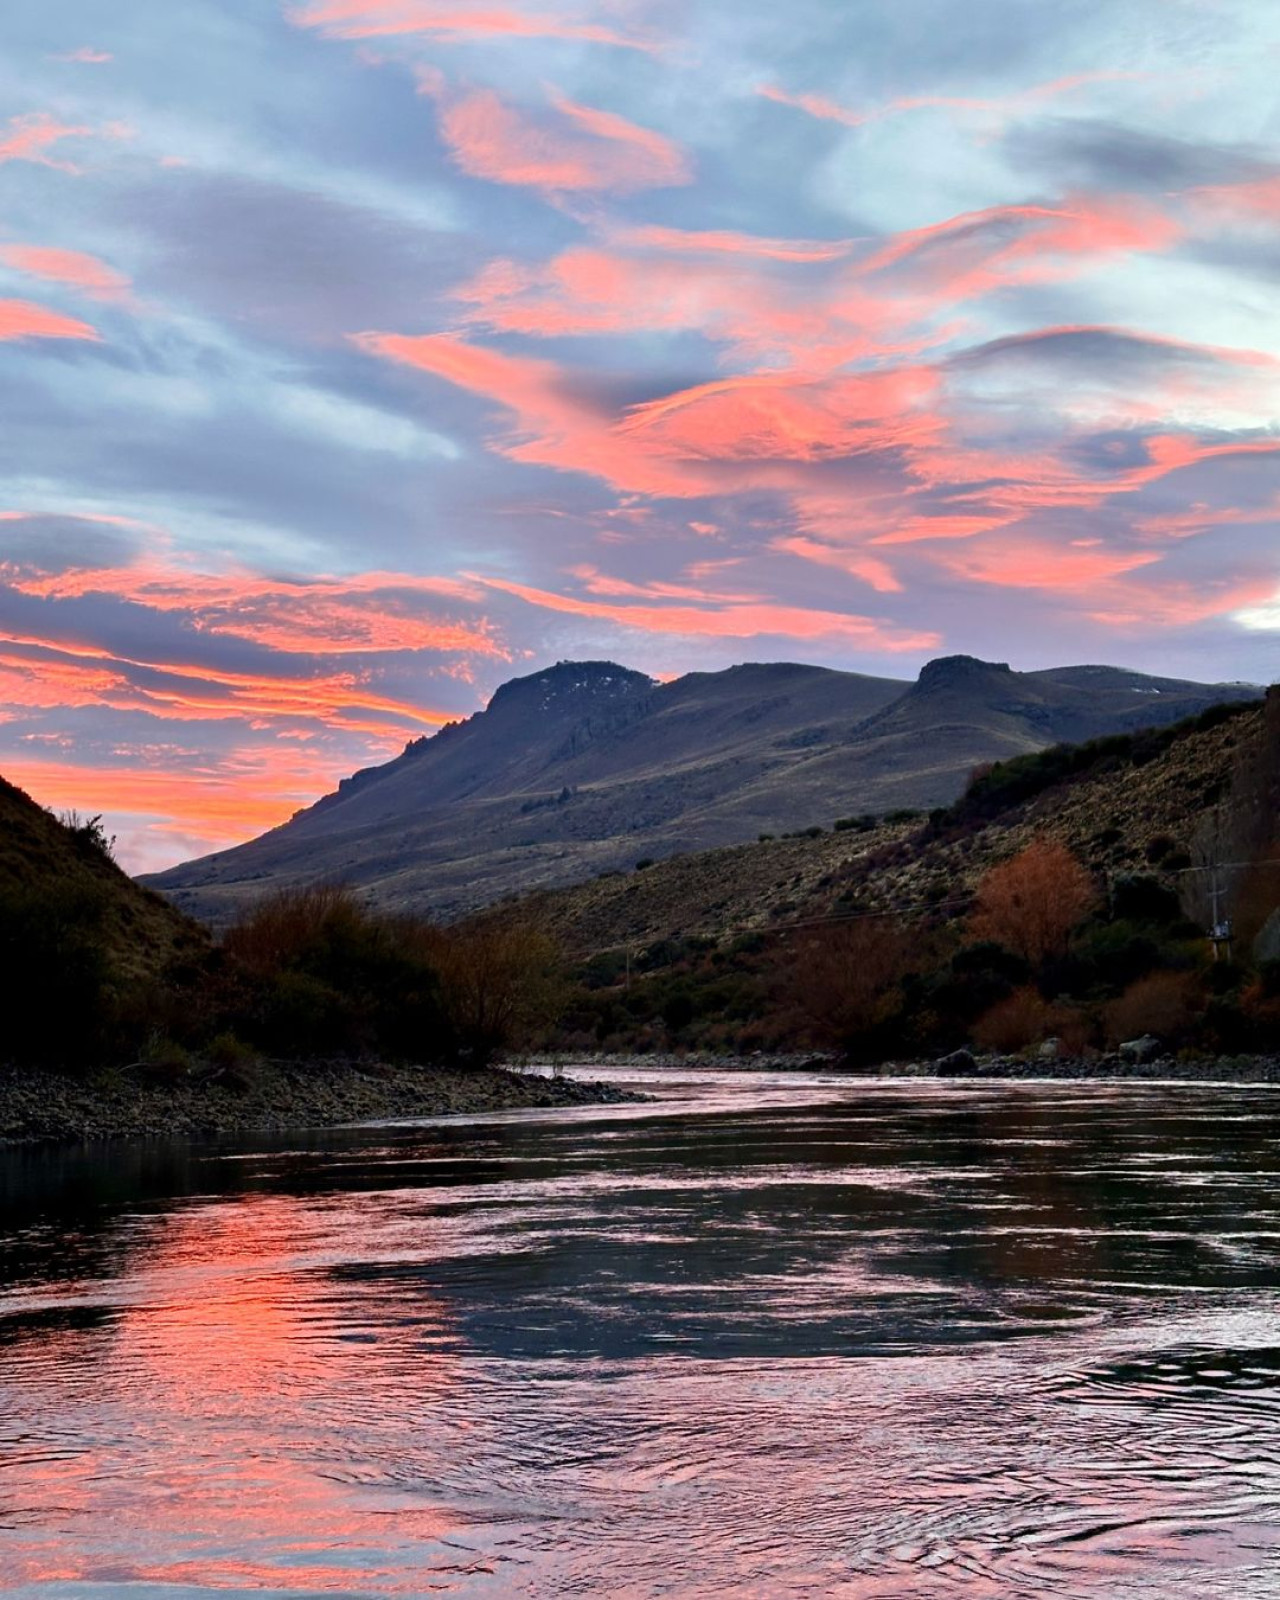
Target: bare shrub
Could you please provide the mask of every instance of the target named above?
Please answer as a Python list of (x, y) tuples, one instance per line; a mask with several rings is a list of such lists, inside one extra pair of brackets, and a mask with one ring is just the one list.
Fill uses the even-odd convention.
[(1018, 1052), (1054, 1035), (1054, 1008), (1032, 987), (1023, 987), (998, 1003), (972, 1027), (973, 1042), (980, 1048), (1006, 1053)]
[(797, 1012), (815, 1044), (857, 1055), (866, 1054), (900, 1005), (900, 984), (909, 969), (909, 946), (904, 930), (893, 918), (864, 918), (822, 929), (796, 940), (783, 959), (780, 985), (786, 1001)]
[(1035, 967), (1066, 954), (1071, 933), (1081, 923), (1098, 900), (1097, 890), (1087, 870), (1063, 844), (1043, 837), (1032, 840), (1018, 855), (988, 870), (978, 887), (975, 909), (968, 922), (969, 938), (975, 942), (992, 941), (1015, 953)]
[(441, 978), (443, 1006), (464, 1051), (476, 1063), (487, 1062), (504, 1049), (524, 1044), (553, 1019), (562, 998), (559, 949), (549, 934), (528, 921), (491, 919), (446, 929), (418, 930), (423, 949)]
[(1199, 979), (1192, 973), (1163, 971), (1150, 974), (1133, 982), (1123, 994), (1105, 1007), (1103, 1020), (1107, 1041), (1112, 1047), (1127, 1040), (1150, 1034), (1166, 1041), (1178, 1041), (1189, 1033), (1203, 1006), (1203, 997)]
[(223, 947), (244, 965), (257, 972), (274, 973), (289, 967), (319, 944), (332, 939), (335, 933), (352, 933), (364, 927), (370, 915), (349, 888), (337, 885), (315, 885), (277, 890), (254, 904), (224, 936)]

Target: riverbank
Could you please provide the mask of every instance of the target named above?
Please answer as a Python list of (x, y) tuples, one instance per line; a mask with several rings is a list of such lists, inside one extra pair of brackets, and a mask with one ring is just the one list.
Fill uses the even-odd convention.
[(408, 1118), (628, 1101), (637, 1098), (608, 1084), (495, 1068), (464, 1070), (339, 1062), (303, 1063), (260, 1062), (241, 1076), (192, 1078), (166, 1083), (147, 1082), (138, 1073), (120, 1070), (83, 1078), (49, 1071), (0, 1068), (0, 1146), (44, 1142), (90, 1141), (113, 1138), (287, 1131), (390, 1118)]
[(1280, 1084), (1280, 1055), (1174, 1056), (1157, 1052), (1144, 1059), (1132, 1059), (1115, 1052), (1085, 1056), (972, 1054), (963, 1050), (937, 1060), (893, 1061), (870, 1067), (851, 1066), (836, 1055), (810, 1051), (786, 1054), (720, 1055), (697, 1053), (608, 1054), (603, 1052), (521, 1057), (521, 1064), (546, 1069), (572, 1065), (575, 1069), (706, 1070), (843, 1073), (859, 1077), (896, 1079), (937, 1077), (960, 1080), (1091, 1081), (1128, 1080)]

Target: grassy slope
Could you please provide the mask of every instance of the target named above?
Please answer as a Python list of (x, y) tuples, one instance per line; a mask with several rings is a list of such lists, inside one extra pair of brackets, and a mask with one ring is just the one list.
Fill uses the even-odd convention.
[(1128, 761), (1055, 784), (1029, 802), (1007, 808), (988, 821), (976, 820), (934, 836), (917, 821), (882, 825), (871, 833), (833, 833), (740, 846), (661, 861), (644, 871), (600, 878), (574, 887), (507, 903), (538, 916), (575, 956), (696, 934), (713, 937), (861, 908), (913, 908), (940, 899), (961, 901), (989, 866), (1021, 848), (1035, 832), (1060, 838), (1097, 872), (1156, 871), (1144, 858), (1148, 842), (1163, 834), (1185, 849), (1197, 819), (1225, 785), (1236, 749), (1261, 727), (1261, 710), (1253, 706), (1212, 728), (1180, 730), (1163, 752), (1137, 766)]
[(153, 974), (172, 961), (196, 957), (209, 947), (206, 931), (177, 911), (162, 895), (138, 885), (100, 851), (87, 844), (15, 786), (0, 778), (0, 892), (51, 892), (55, 889), (99, 895), (104, 908), (103, 925), (114, 970), (123, 979)]

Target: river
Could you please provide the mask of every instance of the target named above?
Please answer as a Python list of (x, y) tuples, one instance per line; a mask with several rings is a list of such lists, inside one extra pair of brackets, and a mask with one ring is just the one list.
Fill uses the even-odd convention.
[(1249, 1597), (1280, 1595), (1280, 1089), (1176, 1084), (960, 1084), (678, 1069), (620, 1074), (657, 1102), (350, 1129), (287, 1139), (0, 1152), (0, 1592), (25, 1600), (192, 1600), (196, 1596), (713, 1597)]

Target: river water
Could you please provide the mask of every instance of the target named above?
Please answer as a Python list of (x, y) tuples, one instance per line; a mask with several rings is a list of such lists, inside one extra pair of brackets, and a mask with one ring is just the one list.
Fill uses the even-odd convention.
[(156, 1143), (0, 1154), (0, 1593), (44, 1600), (241, 1596), (690, 1597), (1263, 1596), (1280, 1595), (1280, 1091), (1236, 1086), (888, 1083), (794, 1074), (668, 1071), (627, 1075), (657, 1103), (367, 1128), (252, 1143)]

